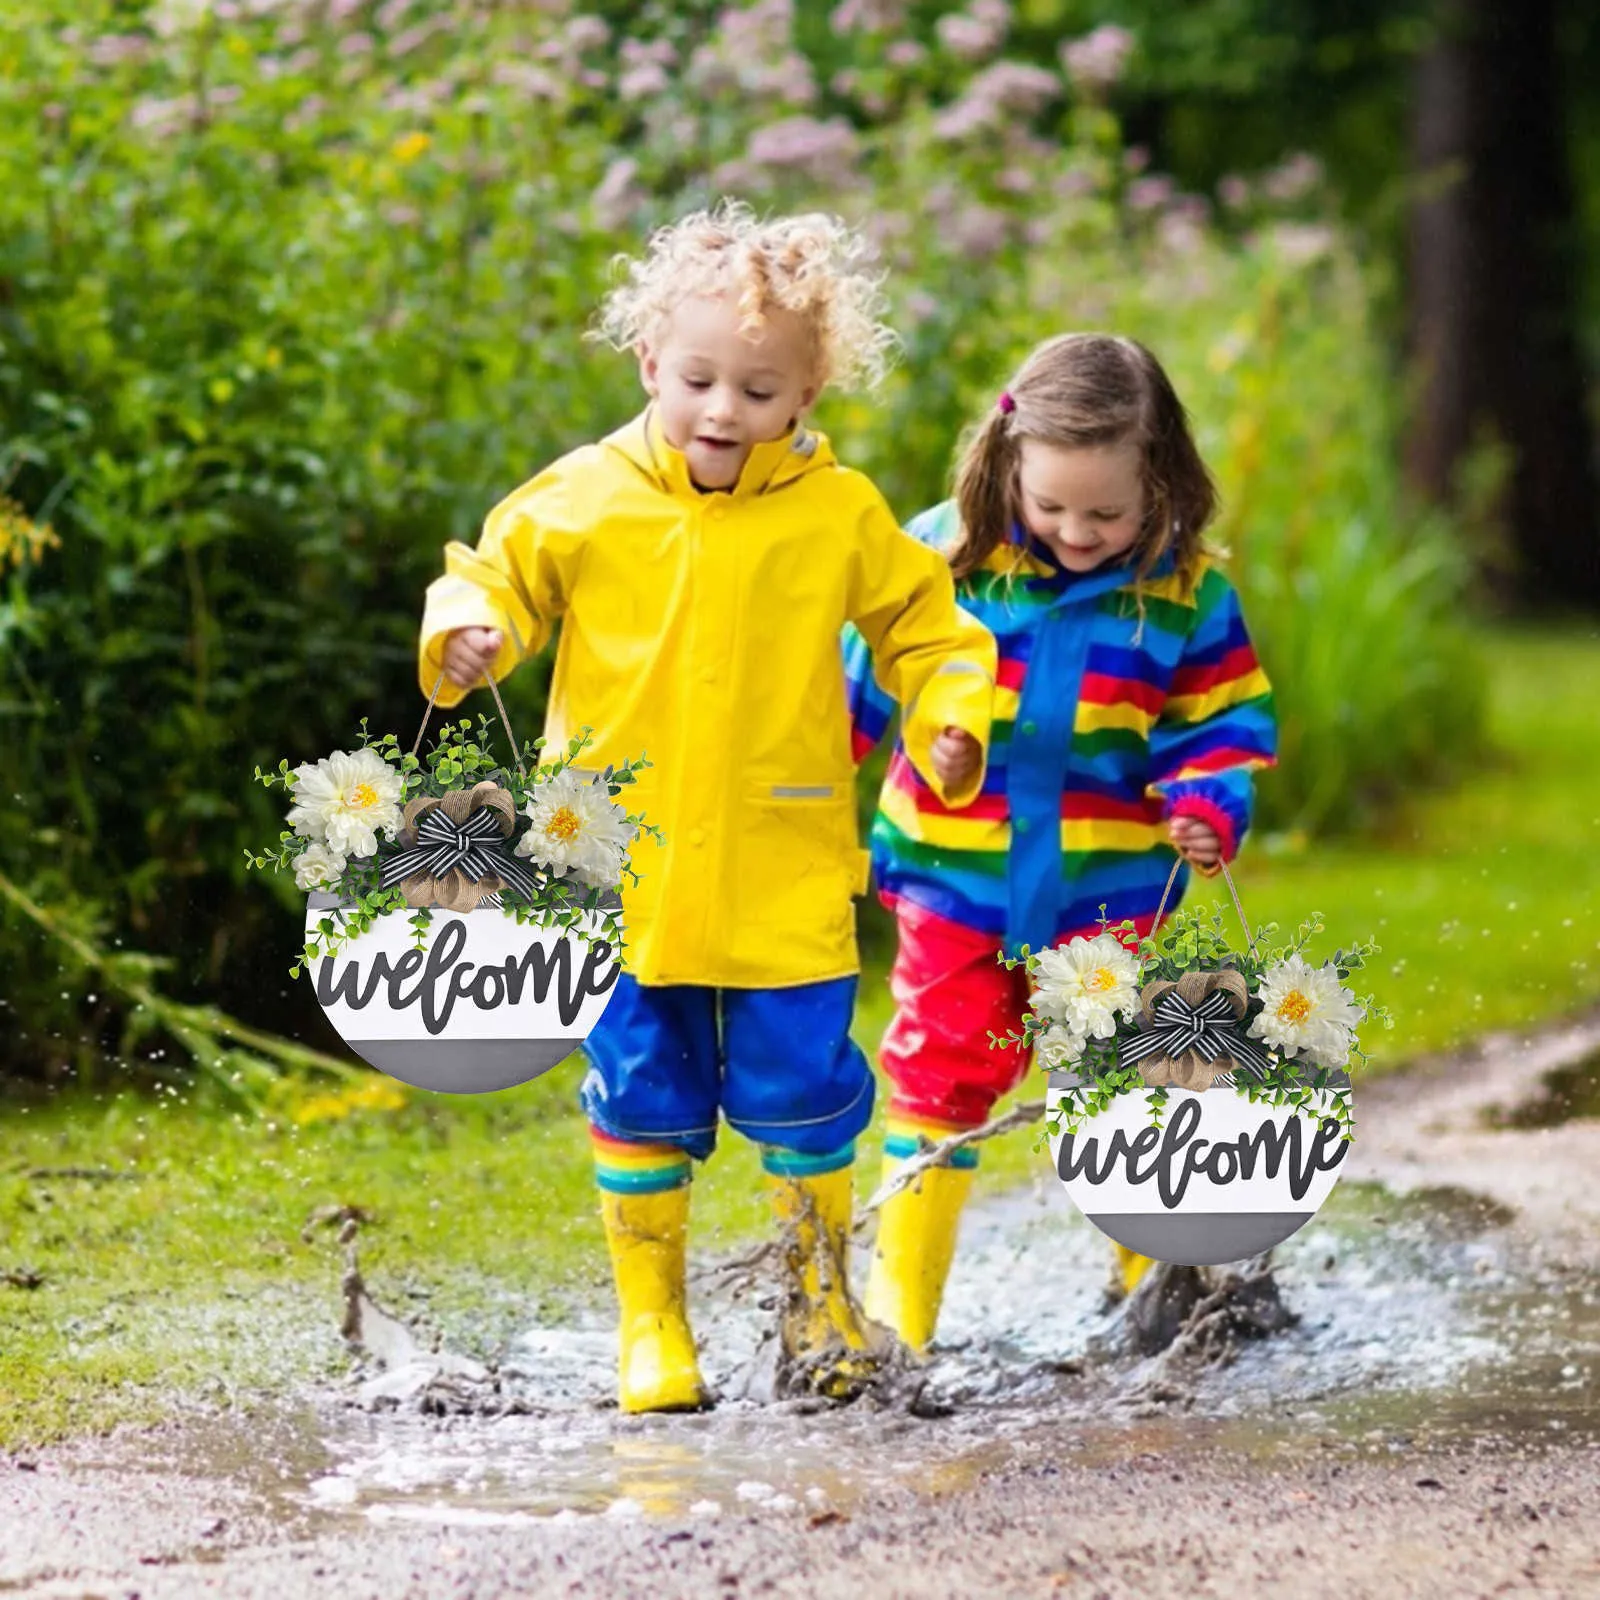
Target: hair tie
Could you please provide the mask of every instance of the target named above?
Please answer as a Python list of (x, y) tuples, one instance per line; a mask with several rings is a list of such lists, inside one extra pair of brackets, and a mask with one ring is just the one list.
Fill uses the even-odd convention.
[(1015, 410), (1015, 402), (1009, 391), (1002, 391), (998, 400), (998, 409), (1002, 414), (1009, 415)]

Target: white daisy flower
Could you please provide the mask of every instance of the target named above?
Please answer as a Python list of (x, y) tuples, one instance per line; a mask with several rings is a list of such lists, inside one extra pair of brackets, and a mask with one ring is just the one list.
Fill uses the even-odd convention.
[(1329, 966), (1311, 967), (1298, 953), (1262, 974), (1258, 992), (1264, 1008), (1250, 1025), (1249, 1033), (1289, 1056), (1305, 1055), (1321, 1066), (1338, 1067), (1348, 1064), (1355, 1026), (1364, 1018), (1364, 1011), (1350, 991), (1340, 985), (1336, 971)]
[(515, 846), (515, 851), (549, 870), (554, 877), (570, 874), (589, 887), (607, 889), (619, 887), (629, 848), (637, 836), (637, 826), (628, 822), (626, 809), (611, 798), (606, 783), (597, 775), (584, 775), (567, 768), (536, 787), (522, 809), (532, 825)]
[(334, 852), (344, 856), (367, 857), (376, 854), (379, 830), (392, 840), (401, 826), (402, 774), (373, 749), (364, 748), (353, 753), (338, 751), (312, 765), (307, 763), (295, 769), (294, 804), (287, 816), (296, 833), (325, 844)]
[(1074, 1032), (1098, 1038), (1113, 1037), (1118, 1015), (1131, 1018), (1138, 1009), (1139, 965), (1134, 955), (1109, 932), (1090, 938), (1076, 938), (1063, 948), (1047, 950), (1038, 954), (1033, 977), (1036, 986), (1029, 996), (1030, 1009), (1038, 1015), (1063, 1024)]
[(345, 871), (346, 861), (344, 856), (330, 849), (326, 844), (318, 842), (310, 845), (297, 859), (295, 865), (295, 881), (298, 887), (304, 890), (335, 885)]

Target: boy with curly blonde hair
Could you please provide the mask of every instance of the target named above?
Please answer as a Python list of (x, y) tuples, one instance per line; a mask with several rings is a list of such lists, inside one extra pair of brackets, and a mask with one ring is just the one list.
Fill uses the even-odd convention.
[(869, 641), (883, 688), (905, 707), (905, 750), (945, 806), (967, 805), (981, 788), (996, 658), (992, 637), (957, 607), (947, 563), (901, 529), (877, 489), (803, 422), (824, 387), (880, 379), (894, 345), (860, 238), (837, 219), (815, 214), (763, 221), (736, 202), (662, 228), (605, 302), (596, 336), (636, 355), (649, 407), (619, 432), (564, 456), (492, 510), (476, 550), (452, 542), (428, 595), (420, 647), (420, 684), (448, 707), (491, 670), (496, 680), (542, 649), (561, 622), (545, 735), (560, 747), (584, 724), (594, 728), (593, 765), (619, 764), (645, 750), (651, 760), (630, 800), (664, 831), (632, 852), (639, 883), (623, 892), (630, 958), (601, 1023), (584, 1045), (589, 1065), (580, 1096), (591, 1126), (602, 1212), (621, 1308), (619, 1399), (624, 1411), (694, 1408), (706, 1402), (685, 1307), (685, 1247), (691, 1162), (711, 1155), (720, 1118), (760, 1144), (778, 1215), (792, 1226), (784, 1347), (822, 1389), (838, 1391), (866, 1370), (868, 1341), (844, 1290), (854, 1142), (872, 1116), (874, 1079), (849, 1030), (859, 970), (852, 898), (866, 891), (867, 859), (857, 840), (854, 763), (839, 640), (848, 621)]

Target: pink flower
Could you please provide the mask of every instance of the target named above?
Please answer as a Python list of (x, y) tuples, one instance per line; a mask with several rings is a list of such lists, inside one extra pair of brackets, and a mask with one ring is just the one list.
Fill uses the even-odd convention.
[(1051, 184), (1052, 191), (1057, 198), (1064, 200), (1078, 198), (1095, 192), (1097, 185), (1094, 175), (1084, 168), (1078, 167), (1068, 170), (1057, 177)]
[(912, 68), (921, 64), (927, 57), (927, 49), (917, 41), (908, 39), (899, 39), (887, 46), (886, 59), (891, 66), (903, 69)]
[(994, 53), (1003, 41), (1009, 21), (1009, 7), (1003, 3), (989, 4), (982, 0), (975, 0), (970, 12), (949, 13), (939, 18), (934, 29), (941, 45), (952, 54), (963, 60), (980, 60)]
[(1220, 179), (1217, 186), (1218, 196), (1223, 205), (1231, 210), (1242, 210), (1249, 203), (1251, 196), (1251, 189), (1247, 180), (1238, 174), (1228, 174)]
[(1062, 46), (1059, 56), (1070, 79), (1082, 91), (1090, 93), (1107, 90), (1119, 81), (1135, 41), (1130, 31), (1112, 24), (1104, 24), (1079, 40), (1070, 41)]
[(1169, 176), (1159, 174), (1140, 178), (1128, 186), (1126, 198), (1129, 209), (1136, 211), (1155, 211), (1165, 205), (1175, 192), (1173, 181)]
[(637, 161), (629, 157), (623, 157), (611, 163), (591, 197), (596, 216), (602, 227), (612, 230), (619, 229), (631, 219), (644, 197), (636, 182), (639, 168)]
[(149, 52), (149, 41), (140, 35), (107, 35), (93, 41), (86, 52), (89, 60), (97, 67), (112, 67), (126, 63), (145, 59)]
[(908, 8), (905, 0), (843, 0), (830, 15), (830, 24), (834, 32), (841, 34), (853, 32), (880, 33), (892, 32), (903, 26)]
[(953, 143), (961, 142), (992, 126), (996, 118), (996, 108), (989, 102), (969, 94), (958, 99), (942, 109), (934, 119), (932, 126), (934, 134), (939, 139)]
[(621, 40), (620, 53), (624, 66), (629, 68), (650, 64), (666, 68), (676, 66), (679, 58), (677, 50), (670, 41), (661, 38), (642, 40), (629, 37)]
[(552, 101), (561, 98), (562, 85), (554, 75), (544, 68), (529, 62), (508, 61), (496, 63), (491, 70), (491, 81), (499, 86), (518, 90), (531, 99)]
[(789, 105), (809, 105), (816, 98), (816, 88), (809, 60), (793, 52), (789, 52), (773, 65), (752, 75), (751, 87), (758, 93), (769, 93)]
[(563, 42), (567, 50), (575, 54), (602, 47), (610, 41), (610, 28), (601, 17), (590, 15), (580, 15), (572, 18), (567, 24), (563, 36)]
[(1270, 229), (1267, 236), (1270, 246), (1288, 265), (1296, 267), (1305, 266), (1331, 253), (1336, 242), (1333, 230), (1323, 225), (1295, 223), (1278, 223)]
[(1006, 245), (1008, 234), (1008, 220), (1005, 213), (983, 205), (972, 205), (963, 208), (957, 213), (952, 230), (957, 247), (962, 254), (973, 260), (985, 260), (999, 253)]
[(987, 101), (1000, 110), (1031, 116), (1061, 94), (1061, 82), (1055, 74), (1027, 63), (1005, 60), (993, 64), (973, 79), (966, 92), (974, 98)]
[(339, 55), (346, 58), (363, 57), (371, 54), (374, 48), (374, 40), (369, 34), (358, 32), (347, 35), (338, 42), (337, 50)]
[(851, 126), (842, 118), (832, 118), (825, 122), (798, 115), (759, 129), (752, 135), (747, 148), (748, 159), (758, 166), (799, 170), (815, 178), (826, 180), (847, 176), (858, 152), (857, 138)]
[(668, 87), (670, 81), (664, 67), (654, 62), (644, 62), (624, 72), (618, 83), (618, 96), (625, 101), (644, 99), (659, 94)]
[(1313, 156), (1303, 151), (1290, 157), (1279, 167), (1264, 177), (1261, 185), (1264, 195), (1277, 202), (1286, 203), (1303, 198), (1321, 183), (1323, 176), (1322, 164)]
[(398, 59), (414, 52), (447, 26), (443, 20), (435, 18), (423, 21), (399, 32), (386, 42), (386, 53), (389, 57)]

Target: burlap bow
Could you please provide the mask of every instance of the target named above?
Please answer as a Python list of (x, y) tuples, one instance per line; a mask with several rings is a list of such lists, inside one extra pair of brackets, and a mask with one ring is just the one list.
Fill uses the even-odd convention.
[(442, 797), (417, 797), (405, 807), (400, 842), (404, 849), (384, 862), (380, 882), (384, 888), (400, 883), (408, 906), (435, 906), (460, 913), (477, 908), (482, 899), (509, 886), (532, 899), (537, 887), (527, 869), (511, 853), (507, 841), (515, 826), (516, 808), (510, 792), (490, 781), (482, 781), (469, 790), (453, 791)]
[(1247, 1008), (1249, 993), (1244, 977), (1235, 970), (1189, 972), (1175, 983), (1160, 979), (1141, 989), (1140, 1035), (1119, 1043), (1119, 1062), (1138, 1066), (1144, 1083), (1150, 1087), (1175, 1086), (1197, 1091), (1208, 1089), (1219, 1075), (1243, 1067), (1265, 1072), (1271, 1064), (1267, 1055), (1237, 1027)]

